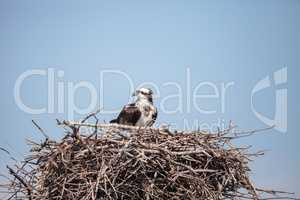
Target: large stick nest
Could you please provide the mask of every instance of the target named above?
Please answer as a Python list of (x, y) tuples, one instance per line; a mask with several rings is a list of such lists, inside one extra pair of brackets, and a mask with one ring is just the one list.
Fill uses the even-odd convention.
[[(62, 199), (66, 200), (73, 199), (87, 200), (132, 199), (195, 199), (211, 200), (230, 199), (260, 199), (260, 192), (276, 194), (272, 191), (256, 189), (249, 179), (249, 162), (251, 157), (259, 155), (247, 153), (247, 148), (238, 148), (231, 145), (231, 140), (244, 136), (249, 133), (233, 134), (228, 130), (216, 133), (192, 132), (172, 132), (167, 129), (141, 128), (129, 126), (108, 124), (93, 124), (70, 122), (65, 121), (59, 124), (64, 127), (67, 132), (66, 136), (60, 141), (52, 141), (46, 135), (46, 140), (41, 144), (31, 142), (32, 147), (31, 154), (25, 161), (23, 165), (13, 169), (8, 166), (12, 178), (7, 186), (12, 194), (11, 198), (39, 200), (43, 199), (52, 200)], [(82, 127), (92, 127), (94, 130), (92, 134), (81, 134)]]

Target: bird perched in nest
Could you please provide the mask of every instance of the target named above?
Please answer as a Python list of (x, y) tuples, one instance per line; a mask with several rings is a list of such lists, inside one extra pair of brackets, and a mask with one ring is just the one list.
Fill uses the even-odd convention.
[(157, 110), (155, 106), (153, 104), (153, 96), (152, 98), (153, 93), (151, 89), (146, 88), (143, 88), (136, 90), (133, 95), (137, 97), (135, 102), (124, 106), (122, 110), (116, 119), (111, 120), (110, 123), (114, 123), (127, 125), (140, 126), (152, 126), (154, 123), (157, 117)]

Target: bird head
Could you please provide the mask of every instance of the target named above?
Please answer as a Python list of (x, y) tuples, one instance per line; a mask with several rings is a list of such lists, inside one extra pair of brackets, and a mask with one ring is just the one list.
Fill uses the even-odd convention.
[(153, 101), (152, 98), (153, 93), (151, 89), (147, 88), (141, 88), (137, 90), (133, 93), (134, 94), (132, 95), (137, 97), (137, 100), (147, 100), (151, 102)]

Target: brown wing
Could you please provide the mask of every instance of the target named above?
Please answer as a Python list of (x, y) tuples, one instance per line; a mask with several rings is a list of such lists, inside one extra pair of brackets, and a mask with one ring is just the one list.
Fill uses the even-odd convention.
[(134, 126), (137, 122), (141, 116), (141, 113), (139, 109), (134, 105), (136, 104), (129, 104), (125, 106), (124, 107), (120, 113), (116, 121), (117, 123), (122, 124), (128, 125), (132, 125)]
[(158, 114), (156, 109), (153, 115), (153, 124), (155, 122), (157, 118), (157, 114)]
[(152, 126), (155, 122), (157, 118), (157, 111), (156, 108), (152, 116), (152, 120), (146, 125), (148, 126)]

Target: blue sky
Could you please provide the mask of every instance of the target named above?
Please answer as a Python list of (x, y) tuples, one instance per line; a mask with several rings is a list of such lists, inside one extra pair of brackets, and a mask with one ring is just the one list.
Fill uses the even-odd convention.
[[(158, 87), (160, 96), (155, 102), (159, 109), (158, 125), (162, 123), (177, 124), (178, 129), (184, 128), (184, 124), (205, 123), (211, 125), (219, 121), (226, 125), (231, 120), (241, 128), (246, 130), (267, 127), (251, 110), (251, 91), (258, 82), (267, 76), (272, 77), (274, 72), (287, 67), (288, 73), (288, 82), (280, 86), (274, 85), (256, 94), (254, 107), (269, 118), (275, 116), (275, 96), (278, 89), (288, 89), (288, 128), (286, 134), (275, 130), (238, 141), (239, 145), (253, 145), (253, 149), (268, 149), (266, 156), (258, 158), (253, 164), (253, 178), (260, 186), (297, 192), (299, 197), (300, 161), (298, 142), (300, 138), (298, 133), (299, 97), (298, 80), (300, 60), (300, 1), (295, 0), (235, 1), (111, 1), (32, 1), (0, 0), (0, 88), (2, 92), (1, 103), (1, 123), (0, 146), (7, 148), (19, 159), (27, 153), (25, 138), (40, 140), (40, 136), (30, 123), (31, 119), (35, 119), (53, 138), (60, 138), (64, 133), (55, 126), (55, 118), (68, 118), (73, 108), (70, 101), (80, 108), (86, 108), (91, 100), (88, 89), (80, 89), (70, 95), (67, 89), (69, 84), (89, 83), (97, 90), (96, 108), (103, 104), (105, 110), (118, 109), (129, 101), (130, 85), (124, 74), (128, 76), (136, 88), (140, 83), (151, 82)], [(54, 85), (54, 97), (58, 96), (58, 85), (62, 84), (64, 91), (63, 112), (58, 113), (58, 103), (55, 99), (53, 113), (31, 114), (23, 111), (17, 104), (14, 97), (14, 85), (22, 73), (35, 69), (43, 70), (46, 74), (49, 67), (55, 72)], [(35, 108), (47, 106), (47, 76), (33, 76), (25, 80), (20, 90), (23, 103)], [(200, 87), (199, 92), (203, 94), (220, 93), (218, 98), (201, 98), (196, 101), (196, 106), (216, 112), (209, 114), (199, 112), (191, 100), (186, 98), (190, 92), (193, 100), (193, 91), (203, 82), (208, 82), (216, 87)], [(8, 159), (6, 155), (1, 153), (0, 157), (1, 163), (0, 168), (2, 172)], [(222, 84), (232, 83), (224, 95), (225, 102), (221, 97)], [(101, 114), (100, 119), (107, 121), (117, 114)], [(182, 109), (173, 113), (163, 112), (162, 105), (167, 110), (175, 110), (182, 104)], [(163, 100), (170, 95), (179, 93), (177, 85), (181, 90), (181, 96)], [(190, 82), (187, 84), (187, 73), (190, 73)], [(104, 90), (104, 102), (100, 95)], [(83, 117), (75, 113), (73, 118)], [(59, 77), (59, 71), (63, 71), (63, 76)], [(106, 75), (101, 80), (101, 73)]]

